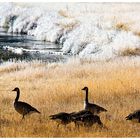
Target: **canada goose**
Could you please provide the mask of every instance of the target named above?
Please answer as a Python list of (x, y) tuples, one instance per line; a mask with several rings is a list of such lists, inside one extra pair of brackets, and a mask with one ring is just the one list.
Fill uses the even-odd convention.
[(99, 116), (91, 114), (84, 114), (86, 115), (78, 116), (74, 119), (77, 121), (81, 121), (82, 122), (84, 126), (89, 127), (90, 127), (94, 124), (96, 123), (100, 125), (101, 126), (103, 126), (103, 123), (101, 121)]
[(17, 86), (16, 88), (11, 91), (16, 91), (17, 93), (17, 95), (15, 99), (14, 106), (15, 110), (20, 114), (23, 116), (22, 119), (24, 119), (24, 117), (24, 116), (28, 114), (35, 113), (36, 112), (37, 113), (41, 113), (39, 111), (27, 103), (25, 102), (18, 101), (20, 94), (20, 90)]
[(87, 110), (91, 111), (94, 115), (97, 114), (101, 113), (99, 112), (103, 112), (106, 111), (104, 112), (108, 111), (102, 107), (98, 106), (99, 105), (93, 104), (88, 102), (88, 87), (83, 87), (85, 88), (81, 89), (87, 91), (85, 92), (86, 94), (84, 104), (84, 109)]
[(72, 115), (72, 120), (74, 121), (75, 125), (75, 126), (79, 128), (79, 125), (88, 126), (88, 127), (94, 125), (92, 124), (98, 123), (101, 127), (102, 125), (102, 123), (99, 117), (100, 116), (94, 115), (89, 111), (87, 110), (83, 110), (72, 114), (71, 117)]
[(129, 114), (126, 118), (126, 120), (132, 120), (137, 119), (140, 124), (140, 110), (137, 110), (135, 111), (134, 112)]
[(79, 119), (81, 116), (88, 115), (92, 115), (92, 113), (90, 111), (86, 110), (81, 110), (81, 111), (73, 113), (71, 116), (72, 117), (72, 121), (76, 124), (74, 125), (79, 128), (80, 125), (83, 125), (83, 122)]
[(71, 122), (72, 121), (71, 114), (74, 114), (72, 113), (60, 112), (60, 113), (48, 116), (50, 117), (50, 119), (54, 120), (58, 123), (57, 127), (59, 127), (60, 123), (61, 124), (65, 126)]

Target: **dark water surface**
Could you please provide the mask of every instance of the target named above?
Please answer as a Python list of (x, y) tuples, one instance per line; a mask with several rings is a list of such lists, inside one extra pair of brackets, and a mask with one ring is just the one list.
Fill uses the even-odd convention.
[[(65, 61), (67, 57), (66, 55), (62, 55), (61, 52), (61, 48), (59, 45), (52, 43), (45, 42), (43, 41), (39, 41), (35, 40), (35, 37), (26, 35), (13, 34), (7, 33), (6, 32), (4, 29), (0, 29), (0, 58), (1, 62), (3, 61), (7, 61), (12, 59), (21, 60), (25, 60), (29, 61), (34, 60), (40, 60), (48, 62), (50, 62)], [(19, 49), (23, 53), (19, 53), (20, 52)], [(18, 50), (18, 51), (18, 52), (16, 51), (14, 50)]]

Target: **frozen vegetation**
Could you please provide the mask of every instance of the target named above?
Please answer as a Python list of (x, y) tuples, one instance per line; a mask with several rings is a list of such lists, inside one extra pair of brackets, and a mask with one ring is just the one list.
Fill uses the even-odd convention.
[[(140, 28), (139, 24), (140, 16), (139, 17), (140, 9), (140, 4), (116, 4), (110, 3), (106, 4), (86, 3), (36, 3), (32, 4), (30, 3), (26, 4), (22, 3), (0, 3), (0, 26), (7, 28), (7, 32), (12, 32), (21, 34), (25, 34), (35, 36), (36, 39), (60, 44), (62, 47), (62, 54), (67, 54), (76, 55), (81, 58), (98, 61), (103, 60), (109, 60), (119, 56), (135, 56), (139, 57), (140, 53)], [(19, 53), (23, 52), (20, 50), (15, 50)]]

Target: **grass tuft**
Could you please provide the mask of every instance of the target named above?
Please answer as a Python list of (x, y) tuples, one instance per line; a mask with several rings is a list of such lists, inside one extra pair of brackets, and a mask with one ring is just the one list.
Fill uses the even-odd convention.
[(118, 30), (129, 31), (130, 29), (129, 30), (129, 25), (126, 23), (119, 22), (121, 23), (117, 23), (115, 26), (116, 29)]
[(138, 48), (133, 48), (135, 49), (129, 48), (126, 49), (121, 52), (122, 57), (123, 56), (135, 56), (140, 55), (140, 49)]

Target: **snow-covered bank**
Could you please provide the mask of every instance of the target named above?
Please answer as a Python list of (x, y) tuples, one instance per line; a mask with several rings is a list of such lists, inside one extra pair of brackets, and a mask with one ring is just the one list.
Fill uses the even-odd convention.
[(42, 40), (52, 42), (56, 42), (62, 45), (62, 50), (63, 54), (69, 53), (73, 55), (77, 55), (81, 58), (84, 58), (94, 60), (108, 60), (119, 56), (140, 55), (140, 28), (139, 23), (140, 17), (138, 16), (140, 11), (140, 4), (111, 4), (113, 3), (106, 4), (84, 3), (78, 3), (54, 4), (56, 3), (48, 4), (33, 4), (33, 6), (30, 4), (0, 3), (0, 27), (7, 27), (7, 32), (22, 33), (35, 36), (37, 40)]

